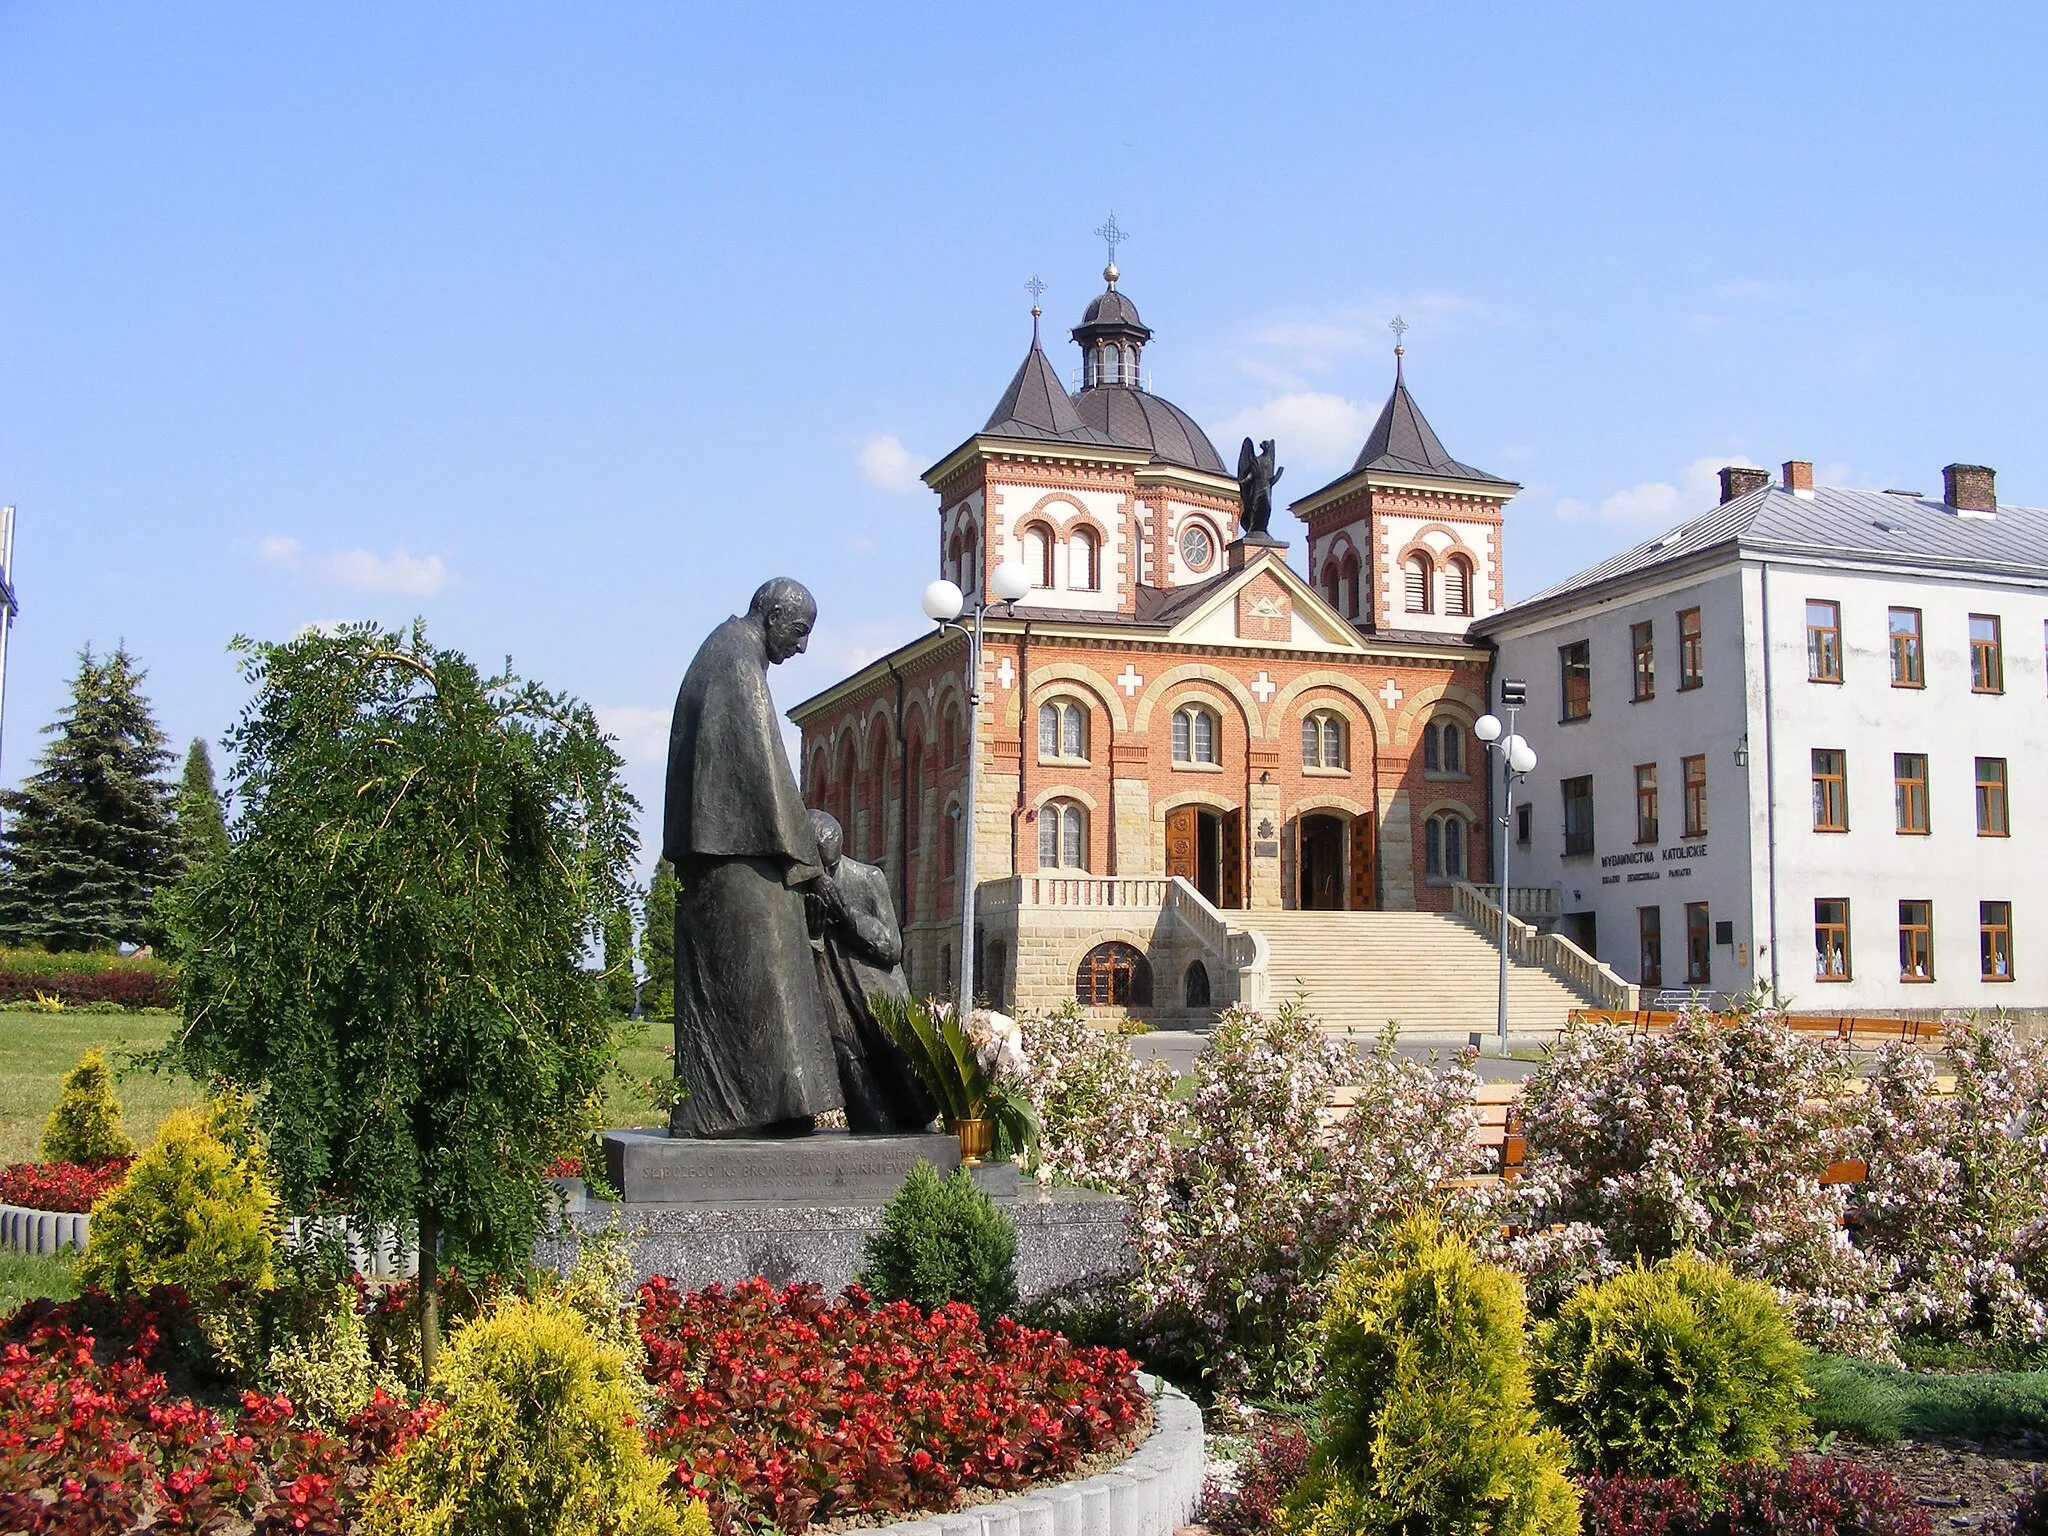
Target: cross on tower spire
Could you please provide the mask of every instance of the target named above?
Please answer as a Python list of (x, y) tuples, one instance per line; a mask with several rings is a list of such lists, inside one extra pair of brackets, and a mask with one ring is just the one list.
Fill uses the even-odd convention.
[(1105, 279), (1113, 286), (1118, 274), (1116, 266), (1116, 254), (1118, 246), (1129, 238), (1129, 234), (1118, 226), (1113, 210), (1107, 221), (1092, 233), (1104, 240), (1108, 249), (1108, 261), (1105, 272)]
[(1396, 344), (1394, 350), (1397, 362), (1397, 375), (1399, 374), (1404, 350), (1403, 339), (1410, 326), (1399, 313), (1389, 322), (1389, 328), (1395, 336)]
[(1039, 331), (1039, 323), (1042, 313), (1039, 301), (1047, 287), (1035, 273), (1024, 285), (1033, 298), (1032, 313), (1035, 345), (1038, 341)]

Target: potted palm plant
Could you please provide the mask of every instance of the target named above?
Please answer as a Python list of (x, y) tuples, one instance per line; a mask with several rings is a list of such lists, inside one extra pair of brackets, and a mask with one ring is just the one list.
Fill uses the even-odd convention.
[(897, 997), (877, 993), (869, 999), (872, 1015), (909, 1059), (921, 1082), (940, 1106), (946, 1129), (958, 1137), (963, 1162), (974, 1166), (992, 1154), (1005, 1156), (1027, 1150), (1037, 1140), (1038, 1124), (1020, 1084), (1025, 1064), (1017, 1025), (1004, 1015), (979, 1010), (964, 1017), (947, 1001)]

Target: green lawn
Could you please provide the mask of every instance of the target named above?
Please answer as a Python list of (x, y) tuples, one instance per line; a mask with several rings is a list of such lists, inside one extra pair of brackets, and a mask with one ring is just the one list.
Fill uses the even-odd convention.
[[(89, 1046), (100, 1045), (120, 1073), (119, 1050), (152, 1049), (163, 1044), (180, 1019), (169, 1012), (129, 1013), (48, 1012), (0, 1008), (0, 1165), (35, 1159), (44, 1121), (55, 1103), (62, 1078)], [(118, 1086), (127, 1132), (139, 1145), (151, 1139), (161, 1119), (178, 1105), (197, 1103), (202, 1095), (190, 1080), (134, 1071), (120, 1077)]]
[[(89, 1046), (100, 1045), (120, 1070), (119, 1050), (149, 1050), (162, 1044), (180, 1020), (171, 1013), (95, 1013), (0, 1009), (0, 1165), (35, 1159), (44, 1120), (55, 1103), (62, 1078)], [(117, 1083), (127, 1132), (139, 1145), (148, 1143), (162, 1118), (175, 1106), (200, 1102), (200, 1090), (191, 1081), (130, 1070)], [(669, 1076), (673, 1069), (667, 1050), (673, 1026), (665, 1023), (621, 1024), (621, 1071), (642, 1079)], [(618, 1126), (665, 1126), (667, 1114), (654, 1108), (647, 1095), (613, 1077), (606, 1085), (607, 1124)]]
[(0, 1250), (0, 1319), (10, 1315), (30, 1298), (47, 1296), (59, 1300), (69, 1299), (78, 1293), (72, 1275), (72, 1259), (68, 1257), (30, 1257)]

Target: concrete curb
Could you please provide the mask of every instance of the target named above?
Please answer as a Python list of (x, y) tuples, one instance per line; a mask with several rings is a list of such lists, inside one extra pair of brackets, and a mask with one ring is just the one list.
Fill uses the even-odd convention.
[(57, 1212), (0, 1204), (0, 1246), (17, 1253), (39, 1256), (54, 1255), (67, 1248), (84, 1249), (89, 1239), (90, 1213)]
[(1201, 1492), (1205, 1470), (1203, 1426), (1199, 1410), (1182, 1392), (1152, 1376), (1139, 1377), (1153, 1403), (1156, 1424), (1145, 1442), (1122, 1464), (1105, 1473), (963, 1510), (843, 1534), (847, 1536), (1171, 1536), (1193, 1518)]

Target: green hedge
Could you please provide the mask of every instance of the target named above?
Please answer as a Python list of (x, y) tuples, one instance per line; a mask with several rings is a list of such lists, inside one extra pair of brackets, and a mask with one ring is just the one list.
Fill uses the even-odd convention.
[(50, 952), (37, 949), (0, 949), (0, 1005), (34, 1001), (38, 995), (57, 998), (69, 1007), (106, 1001), (128, 1008), (175, 1006), (175, 975), (171, 967), (151, 957), (127, 957), (105, 952)]

